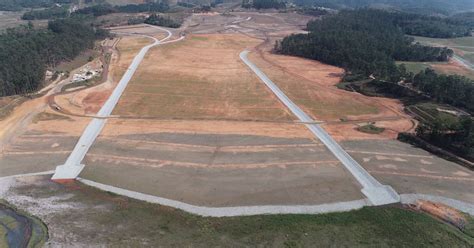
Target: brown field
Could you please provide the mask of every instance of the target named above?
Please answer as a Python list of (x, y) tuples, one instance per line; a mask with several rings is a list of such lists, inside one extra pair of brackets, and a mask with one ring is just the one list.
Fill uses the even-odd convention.
[(121, 39), (117, 45), (118, 57), (112, 59), (112, 65), (110, 71), (111, 71), (112, 81), (118, 81), (123, 75), (128, 67), (135, 56), (141, 49), (144, 46), (151, 43), (152, 41), (151, 39), (142, 37), (125, 36), (121, 38)]
[(291, 120), (290, 116), (276, 99), (257, 78), (240, 60), (238, 56), (242, 50), (256, 46), (260, 41), (238, 34), (226, 34), (222, 35), (192, 35), (187, 37), (185, 41), (154, 48), (147, 54), (134, 77), (131, 81), (114, 112), (115, 115), (165, 118), (197, 118), (230, 119), (283, 120)]
[[(324, 126), (337, 140), (350, 139), (395, 138), (400, 131), (408, 131), (413, 128), (413, 124), (408, 116), (403, 113), (403, 105), (397, 100), (383, 98), (367, 97), (359, 94), (338, 89), (334, 86), (340, 81), (343, 70), (339, 68), (323, 64), (319, 62), (295, 57), (272, 54), (266, 51), (250, 53), (249, 58), (258, 66), (297, 104), (307, 113), (311, 115), (316, 119), (327, 122)], [(358, 123), (377, 121), (378, 125), (382, 126), (387, 129), (380, 134), (368, 134), (357, 131)]]
[(437, 63), (431, 64), (431, 67), (439, 73), (451, 75), (461, 75), (474, 79), (474, 71), (470, 70), (463, 65), (456, 61), (451, 60), (447, 63)]

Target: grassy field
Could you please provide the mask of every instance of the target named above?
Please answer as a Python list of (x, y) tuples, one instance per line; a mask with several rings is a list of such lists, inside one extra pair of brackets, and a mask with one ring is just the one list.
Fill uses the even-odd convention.
[(428, 68), (431, 68), (430, 64), (425, 62), (409, 62), (401, 61), (396, 64), (399, 65), (404, 64), (409, 72), (416, 74)]
[[(448, 62), (414, 62), (398, 61), (396, 65), (404, 64), (409, 72), (416, 74), (423, 70), (429, 68), (434, 70), (438, 73), (450, 75), (454, 75), (456, 74), (465, 76), (469, 78), (474, 79), (474, 72), (464, 67), (451, 62), (447, 63)], [(474, 61), (474, 58), (471, 59)]]
[[(474, 37), (464, 37), (449, 39), (441, 39), (421, 37), (414, 37), (416, 41), (426, 45), (437, 46), (447, 46), (453, 49), (457, 55), (474, 65)], [(451, 68), (447, 67), (443, 68), (444, 67), (440, 65), (435, 66), (433, 68), (441, 73), (450, 74), (456, 73), (467, 76), (474, 79), (474, 73), (470, 70), (464, 70), (457, 68)]]
[(467, 228), (464, 232), (424, 214), (397, 207), (367, 207), (356, 211), (316, 215), (267, 215), (243, 217), (212, 218), (195, 216), (172, 208), (138, 201), (108, 193), (79, 183), (64, 186), (46, 182), (54, 187), (44, 187), (37, 184), (33, 186), (23, 186), (14, 190), (18, 195), (40, 196), (37, 207), (49, 208), (49, 197), (59, 197), (61, 204), (72, 205), (76, 207), (55, 211), (50, 211), (48, 216), (52, 238), (56, 237), (54, 231), (59, 230), (74, 234), (75, 240), (81, 240), (85, 246), (93, 244), (97, 246), (104, 243), (111, 247), (156, 247), (157, 245), (167, 247), (336, 247), (472, 247), (473, 243), (472, 235)]
[[(419, 103), (414, 105), (408, 106), (409, 110), (423, 120), (429, 123), (437, 119), (443, 120), (443, 122), (448, 123), (452, 123), (457, 121), (458, 117), (453, 114), (446, 112), (446, 111), (458, 111), (454, 108), (449, 106), (433, 103), (425, 102), (427, 103)], [(444, 112), (439, 110), (445, 110)]]

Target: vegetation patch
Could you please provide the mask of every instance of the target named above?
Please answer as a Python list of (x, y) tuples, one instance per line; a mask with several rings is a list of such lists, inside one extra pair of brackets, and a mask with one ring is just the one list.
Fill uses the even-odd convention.
[[(109, 246), (141, 246), (158, 243), (163, 246), (227, 247), (265, 246), (282, 247), (307, 247), (316, 244), (320, 246), (349, 247), (367, 246), (384, 247), (425, 247), (429, 246), (450, 247), (469, 247), (473, 245), (472, 240), (469, 236), (453, 226), (444, 223), (425, 214), (398, 207), (365, 207), (356, 211), (315, 215), (267, 215), (217, 218), (196, 216), (173, 208), (143, 202), (101, 191), (78, 183), (68, 186), (66, 192), (76, 195), (65, 201), (86, 204), (87, 208), (70, 211), (65, 216), (59, 216), (67, 229), (79, 235), (90, 235), (88, 240), (92, 242), (106, 239)], [(69, 224), (85, 214), (87, 217), (87, 228)]]
[(378, 134), (382, 133), (385, 129), (385, 128), (375, 126), (374, 124), (366, 124), (368, 125), (359, 126), (357, 129), (358, 131), (371, 134)]
[(0, 247), (42, 247), (48, 239), (48, 230), (45, 224), (39, 219), (13, 207), (4, 201), (0, 201)]

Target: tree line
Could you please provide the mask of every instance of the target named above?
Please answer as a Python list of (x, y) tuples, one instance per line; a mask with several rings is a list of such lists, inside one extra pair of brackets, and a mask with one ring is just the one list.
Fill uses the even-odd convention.
[(58, 7), (56, 6), (49, 8), (38, 10), (32, 10), (24, 13), (21, 18), (24, 20), (42, 20), (60, 18), (64, 18), (68, 17), (70, 13), (69, 11), (69, 7), (67, 5), (65, 6)]
[(92, 15), (95, 17), (101, 16), (114, 13), (130, 13), (153, 12), (166, 12), (169, 8), (168, 4), (163, 3), (159, 3), (149, 2), (151, 3), (137, 4), (131, 4), (120, 6), (113, 6), (109, 4), (100, 4), (87, 7), (76, 11), (70, 14), (68, 6), (63, 6), (61, 7), (55, 6), (48, 8), (36, 10), (33, 10), (26, 12), (22, 15), (22, 19), (27, 20), (34, 20), (64, 18), (71, 16), (86, 15)]
[(57, 3), (60, 4), (68, 4), (74, 2), (74, 0), (0, 0), (0, 10), (3, 11), (20, 11), (24, 8), (48, 8), (52, 6)]
[(430, 122), (420, 122), (416, 129), (416, 136), (430, 143), (448, 150), (471, 161), (474, 161), (474, 122), (471, 116), (464, 115), (458, 118), (444, 117), (439, 116)]
[(458, 12), (474, 10), (474, 1), (470, 0), (452, 0), (448, 1), (444, 0), (294, 0), (295, 3), (299, 5), (310, 6), (318, 6), (336, 9), (353, 9), (373, 7), (384, 7), (388, 9), (398, 9), (406, 12), (423, 14), (434, 15), (449, 15), (454, 12)]
[(333, 65), (342, 67), (352, 74), (360, 74), (367, 77), (371, 75), (384, 80), (392, 80), (400, 74), (395, 64), (395, 60), (414, 61), (447, 61), (453, 53), (450, 49), (424, 46), (413, 42), (413, 38), (405, 36), (403, 32), (384, 11), (365, 9), (354, 11), (342, 11), (335, 15), (326, 16), (320, 20), (311, 21), (307, 25), (308, 34), (301, 34), (291, 35), (276, 43), (275, 50), (279, 53), (304, 57), (321, 61)]
[(113, 13), (129, 13), (152, 12), (165, 12), (169, 10), (169, 6), (163, 2), (149, 2), (151, 3), (137, 4), (131, 4), (120, 6), (113, 6), (109, 4), (101, 4), (88, 7), (79, 10), (73, 13), (76, 15), (81, 15), (79, 14), (88, 15), (92, 15), (96, 17)]
[(82, 23), (85, 21), (78, 19), (61, 19), (48, 22), (48, 29), (35, 29), (31, 23), (27, 25), (12, 29), (8, 29), (5, 33), (0, 34), (0, 96), (4, 96), (34, 92), (40, 87), (44, 80), (47, 68), (57, 66), (60, 62), (71, 60), (85, 50), (93, 47), (95, 40), (103, 38), (107, 36), (107, 32), (101, 29), (95, 29), (89, 25)]
[(428, 67), (426, 70), (422, 71), (406, 81), (411, 83), (415, 88), (431, 97), (434, 101), (447, 104), (465, 109), (471, 113), (474, 113), (474, 81), (465, 77), (457, 75), (440, 75)]
[(164, 17), (159, 15), (155, 13), (154, 13), (144, 20), (144, 23), (148, 23), (146, 24), (161, 26), (173, 28), (179, 28), (181, 25), (182, 24), (174, 20), (169, 17)]
[(241, 6), (241, 7), (246, 8), (265, 9), (270, 9), (272, 8), (277, 9), (281, 9), (286, 8), (286, 4), (284, 1), (276, 0), (243, 0)]

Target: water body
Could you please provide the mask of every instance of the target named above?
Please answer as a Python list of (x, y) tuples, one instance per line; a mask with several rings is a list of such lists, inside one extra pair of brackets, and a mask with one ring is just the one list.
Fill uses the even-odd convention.
[(46, 227), (39, 219), (25, 215), (14, 210), (14, 209), (0, 203), (0, 247), (32, 247), (41, 247), (47, 239), (48, 236)]

